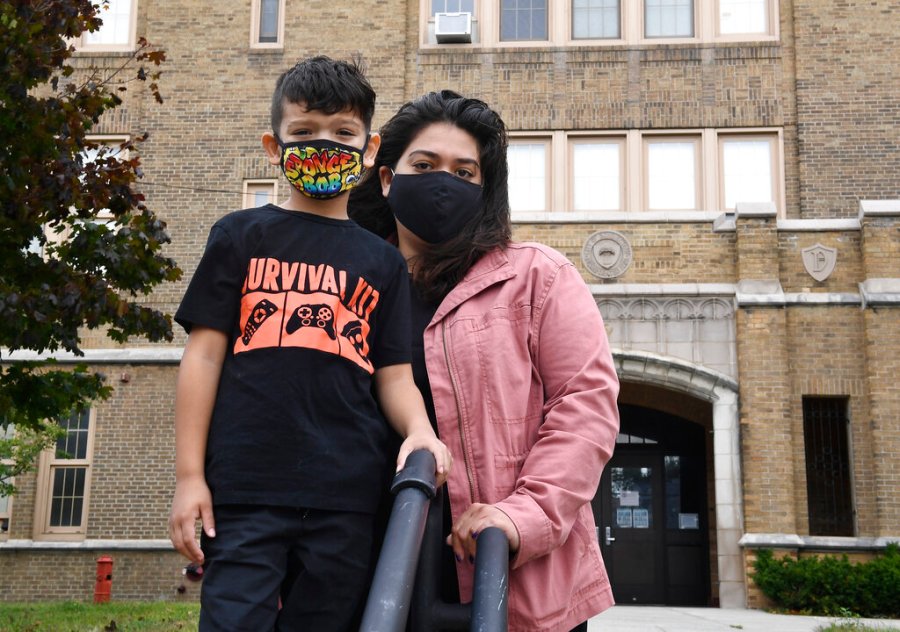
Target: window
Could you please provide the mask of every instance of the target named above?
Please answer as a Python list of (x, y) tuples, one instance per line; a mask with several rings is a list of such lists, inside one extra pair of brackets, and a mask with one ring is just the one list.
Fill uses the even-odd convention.
[[(601, 130), (512, 131), (508, 156), (511, 211), (515, 221), (574, 221), (563, 214), (576, 212), (578, 221), (609, 217), (608, 213), (669, 212), (724, 212), (740, 202), (773, 202), (778, 210), (784, 209), (782, 135), (780, 130), (760, 128), (692, 129), (690, 130)], [(561, 217), (547, 217), (548, 212)]]
[(661, 138), (652, 137), (645, 141), (645, 183), (647, 199), (646, 206), (647, 210), (694, 210), (700, 208), (699, 166), (699, 139), (687, 137)]
[(540, 211), (549, 210), (548, 164), (549, 154), (549, 140), (539, 139), (511, 139), (508, 151), (510, 208), (515, 211)]
[(243, 204), (244, 208), (253, 208), (265, 205), (271, 203), (277, 203), (277, 180), (248, 180), (244, 182), (244, 200)]
[(133, 50), (135, 39), (136, 15), (136, 0), (109, 0), (105, 3), (100, 1), (98, 13), (103, 25), (96, 31), (83, 33), (75, 43), (76, 47), (80, 50), (117, 51)]
[(722, 208), (733, 210), (737, 202), (775, 202), (775, 147), (772, 137), (748, 136), (719, 136), (722, 176), (721, 189), (723, 197), (720, 201)]
[(547, 0), (501, 0), (501, 33), (500, 40), (505, 41), (521, 41), (548, 40), (548, 17)]
[[(106, 157), (114, 156), (124, 160), (128, 158), (128, 150), (121, 150), (120, 146), (127, 141), (128, 136), (90, 136), (85, 140), (98, 146), (85, 148), (81, 155), (83, 164), (87, 165), (96, 161), (102, 149), (108, 150)], [(44, 230), (47, 242), (51, 244), (58, 244), (70, 238), (70, 229), (65, 225), (61, 225), (56, 228)], [(96, 214), (90, 221), (96, 224), (103, 224), (108, 226), (111, 231), (115, 228), (115, 221), (111, 212), (107, 209), (99, 209)], [(83, 222), (88, 220), (77, 220)]]
[(55, 449), (46, 451), (40, 459), (38, 478), (38, 491), (36, 503), (35, 538), (52, 539), (82, 539), (85, 533), (90, 483), (90, 470), (93, 450), (94, 416), (91, 409), (74, 413), (58, 422), (65, 432), (58, 440)]
[(768, 5), (768, 0), (719, 0), (719, 33), (724, 35), (739, 34), (764, 34), (769, 32)]
[(624, 180), (622, 176), (624, 149), (624, 141), (615, 139), (574, 139), (570, 144), (571, 149), (570, 164), (572, 200), (571, 208), (576, 211), (613, 211), (622, 210)]
[[(570, 47), (627, 45), (631, 46), (668, 44), (670, 40), (703, 43), (746, 41), (776, 41), (779, 37), (779, 2), (773, 0), (608, 0), (419, 0), (420, 40), (423, 47), (466, 45), (470, 46), (532, 48), (563, 46)], [(435, 32), (435, 14), (440, 13), (460, 13), (471, 14), (469, 37), (444, 37), (439, 42)]]
[[(0, 494), (0, 540), (7, 539), (9, 533), (11, 513), (12, 498), (11, 497)], [(11, 423), (6, 426), (0, 426), (0, 440), (11, 440), (15, 432), (15, 428)], [(0, 482), (14, 482), (10, 479), (6, 479), (0, 478)], [(12, 462), (4, 459), (3, 464), (10, 464)]]
[(459, 13), (463, 12), (474, 13), (474, 0), (431, 0), (431, 15), (438, 13)]
[(572, 0), (572, 39), (618, 39), (620, 35), (621, 16), (620, 11), (620, 0)]
[(251, 29), (250, 44), (251, 48), (282, 48), (284, 39), (284, 22), (285, 0), (251, 0)]
[(694, 33), (694, 19), (693, 0), (644, 0), (644, 15), (645, 37), (649, 38), (670, 37), (678, 38), (693, 37)]
[(810, 535), (835, 536), (853, 536), (855, 532), (853, 511), (849, 454), (849, 438), (848, 399), (843, 397), (803, 397), (803, 427), (806, 461), (807, 493)]

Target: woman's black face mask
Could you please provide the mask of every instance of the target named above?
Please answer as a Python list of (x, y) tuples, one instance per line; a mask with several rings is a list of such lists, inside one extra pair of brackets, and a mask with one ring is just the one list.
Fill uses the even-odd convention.
[(429, 244), (439, 244), (457, 236), (468, 222), (480, 213), (482, 201), (482, 186), (461, 179), (445, 171), (435, 171), (421, 174), (395, 174), (391, 182), (387, 201), (396, 219), (413, 234)]

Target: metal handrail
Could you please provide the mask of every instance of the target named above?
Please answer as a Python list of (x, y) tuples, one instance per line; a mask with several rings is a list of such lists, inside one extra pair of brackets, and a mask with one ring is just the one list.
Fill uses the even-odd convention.
[(409, 455), (403, 469), (397, 473), (391, 487), (391, 492), (396, 496), (370, 590), (360, 630), (364, 632), (401, 632), (405, 629), (429, 503), (435, 495), (435, 461), (433, 455), (425, 450), (416, 450)]
[(446, 603), (440, 597), (441, 571), (441, 550), (445, 547), (443, 529), (443, 504), (440, 492), (432, 502), (428, 514), (422, 551), (420, 556), (411, 611), (411, 632), (431, 632), (436, 629), (449, 630), (468, 630), (480, 632), (505, 632), (507, 628), (508, 597), (509, 549), (508, 540), (502, 530), (492, 527), (485, 529), (478, 537), (478, 552), (475, 560), (473, 598), (472, 604)]
[(408, 616), (411, 632), (431, 632), (437, 629), (489, 632), (505, 632), (507, 628), (509, 555), (508, 541), (502, 530), (493, 527), (485, 529), (478, 537), (478, 553), (475, 560), (473, 598), (472, 604), (447, 603), (440, 600), (441, 550), (445, 547), (443, 529), (443, 504), (440, 491), (435, 488), (435, 460), (430, 452), (418, 450), (410, 454), (405, 467), (394, 478), (390, 491), (396, 496), (368, 597), (360, 632), (404, 632)]

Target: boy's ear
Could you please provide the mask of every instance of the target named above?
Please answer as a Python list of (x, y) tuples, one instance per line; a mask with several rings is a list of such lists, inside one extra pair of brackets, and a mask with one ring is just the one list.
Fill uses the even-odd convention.
[(262, 145), (268, 160), (273, 166), (280, 166), (281, 162), (281, 149), (274, 134), (270, 132), (267, 132), (262, 135)]
[(372, 168), (375, 162), (375, 158), (380, 147), (381, 141), (380, 133), (372, 132), (370, 135), (363, 158), (363, 166), (366, 168)]

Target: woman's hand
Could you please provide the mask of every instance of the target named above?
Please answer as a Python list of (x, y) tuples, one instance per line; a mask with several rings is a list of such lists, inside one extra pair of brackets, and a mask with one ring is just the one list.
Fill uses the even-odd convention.
[(398, 454), (396, 471), (400, 471), (404, 467), (407, 458), (411, 452), (417, 449), (425, 449), (432, 453), (435, 459), (436, 473), (436, 487), (441, 487), (447, 480), (453, 460), (449, 450), (437, 437), (429, 425), (425, 425), (421, 430), (415, 431), (408, 435), (401, 445)]
[(509, 548), (511, 552), (517, 551), (520, 543), (518, 531), (515, 525), (507, 514), (492, 505), (477, 503), (470, 506), (453, 526), (451, 532), (446, 541), (453, 549), (457, 560), (474, 562), (477, 549), (477, 537), (483, 530), (489, 527), (497, 527), (503, 531), (509, 542)]

